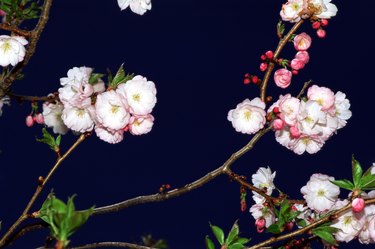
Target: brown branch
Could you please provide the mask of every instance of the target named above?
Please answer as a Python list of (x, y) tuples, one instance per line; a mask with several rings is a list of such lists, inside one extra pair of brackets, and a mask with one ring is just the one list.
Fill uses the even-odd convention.
[(29, 37), (31, 35), (31, 31), (24, 30), (20, 29), (17, 27), (10, 25), (6, 23), (0, 23), (0, 29), (9, 31), (13, 32), (18, 35), (26, 37)]
[(15, 241), (22, 237), (26, 234), (33, 231), (48, 227), (47, 223), (43, 222), (39, 222), (37, 223), (29, 224), (24, 226), (14, 233), (7, 239), (2, 247), (5, 247), (12, 244)]
[(141, 196), (103, 207), (99, 207), (94, 209), (93, 215), (99, 215), (112, 212), (117, 212), (125, 208), (136, 205), (141, 204), (154, 202), (158, 202), (177, 197), (200, 187), (204, 185), (220, 175), (224, 174), (230, 170), (230, 166), (239, 158), (247, 152), (252, 149), (258, 140), (273, 128), (269, 127), (261, 130), (253, 137), (249, 143), (235, 153), (222, 165), (218, 168), (212, 171), (201, 178), (193, 182), (188, 184), (183, 187), (174, 189), (165, 193), (160, 193), (151, 195)]
[(312, 80), (308, 80), (310, 81), (305, 82), (303, 86), (303, 87), (299, 93), (296, 98), (300, 99), (305, 92), (305, 91), (313, 81)]
[[(282, 50), (295, 32), (297, 31), (304, 21), (302, 18), (300, 21), (295, 24), (294, 25), (289, 32), (285, 35), (283, 39), (281, 39), (274, 53), (274, 55), (273, 60), (277, 60), (277, 58), (280, 54)], [(271, 62), (270, 62), (267, 70), (262, 81), (260, 88), (260, 92), (261, 100), (266, 103), (266, 90), (269, 79), (273, 70), (275, 66), (275, 63)]]
[(7, 95), (12, 98), (19, 102), (28, 101), (33, 102), (38, 101), (51, 102), (57, 99), (57, 96), (53, 95), (45, 96), (32, 96), (20, 95), (14, 94), (11, 92), (6, 92), (6, 96)]
[(47, 22), (48, 21), (50, 9), (52, 4), (52, 0), (45, 0), (44, 2), (39, 20), (35, 28), (30, 32), (29, 39), (29, 43), (24, 60), (16, 65), (11, 71), (0, 83), (0, 98), (4, 96), (7, 91), (16, 79), (18, 75), (27, 64), (35, 52), (37, 44)]
[(86, 134), (82, 134), (63, 156), (59, 157), (58, 158), (56, 162), (47, 175), (42, 181), (39, 181), (39, 184), (35, 192), (24, 210), (21, 215), (17, 220), (9, 229), (0, 241), (0, 248), (4, 246), (5, 243), (18, 226), (24, 221), (32, 216), (29, 213), (29, 212), (32, 206), (43, 189), (53, 174), (57, 169), (62, 162), (67, 158), (78, 145), (84, 141), (87, 136)]
[(109, 247), (120, 248), (139, 249), (158, 249), (153, 247), (148, 247), (134, 244), (123, 242), (100, 242), (98, 243), (94, 243), (76, 247), (72, 247), (68, 249), (85, 249), (96, 248)]
[[(307, 232), (314, 228), (318, 227), (318, 226), (330, 221), (337, 219), (339, 216), (347, 211), (352, 208), (351, 204), (349, 203), (348, 205), (332, 213), (332, 214), (325, 217), (314, 222), (309, 225), (290, 233), (276, 237), (273, 237), (256, 245), (246, 248), (247, 249), (258, 249), (262, 247), (267, 246), (274, 243), (288, 239), (290, 239)], [(366, 205), (375, 204), (375, 198), (373, 198), (365, 201)]]

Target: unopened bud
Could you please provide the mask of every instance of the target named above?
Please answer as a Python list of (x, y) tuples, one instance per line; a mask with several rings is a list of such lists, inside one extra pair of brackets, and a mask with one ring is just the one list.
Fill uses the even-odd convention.
[(317, 36), (320, 38), (325, 38), (326, 36), (326, 31), (322, 29), (318, 29), (317, 32)]
[(36, 114), (34, 117), (34, 121), (39, 124), (44, 124), (44, 116), (40, 113)]
[(321, 24), (323, 27), (328, 25), (328, 23), (329, 23), (327, 19), (321, 19)]
[(317, 21), (313, 22), (312, 25), (313, 29), (319, 29), (321, 25), (321, 23)]
[(32, 127), (34, 123), (33, 117), (30, 115), (28, 116), (27, 116), (25, 121), (27, 126), (28, 127)]
[(365, 202), (364, 199), (360, 198), (355, 198), (352, 202), (352, 210), (355, 214), (356, 213), (362, 212), (365, 206)]
[(263, 72), (267, 70), (268, 66), (268, 64), (266, 63), (261, 63), (260, 66), (260, 70)]

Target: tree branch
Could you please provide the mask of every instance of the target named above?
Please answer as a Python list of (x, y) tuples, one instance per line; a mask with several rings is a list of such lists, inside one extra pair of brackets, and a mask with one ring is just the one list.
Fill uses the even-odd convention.
[(18, 35), (26, 37), (28, 37), (32, 34), (31, 33), (30, 31), (20, 29), (14, 26), (10, 25), (6, 23), (0, 23), (0, 29), (9, 31), (13, 32)]
[(239, 158), (247, 152), (252, 149), (258, 140), (273, 128), (269, 127), (261, 130), (253, 137), (249, 143), (235, 153), (222, 165), (218, 168), (212, 171), (201, 178), (193, 182), (188, 184), (181, 188), (177, 188), (172, 190), (165, 193), (160, 193), (151, 195), (141, 196), (103, 207), (99, 207), (94, 209), (93, 215), (99, 215), (112, 212), (117, 212), (125, 208), (136, 205), (141, 204), (154, 202), (158, 202), (177, 197), (200, 187), (204, 185), (220, 175), (230, 171), (230, 166)]
[(53, 174), (57, 169), (62, 162), (67, 158), (78, 145), (84, 141), (87, 136), (86, 134), (82, 134), (63, 156), (59, 157), (58, 158), (56, 162), (49, 172), (45, 178), (40, 181), (38, 186), (35, 192), (24, 210), (21, 215), (17, 220), (10, 228), (3, 237), (0, 241), (0, 248), (4, 246), (6, 242), (11, 235), (20, 224), (28, 218), (32, 217), (33, 216), (29, 214), (29, 212), (32, 206), (35, 202), (37, 198)]
[(76, 247), (72, 247), (69, 249), (89, 249), (94, 248), (111, 247), (120, 248), (139, 249), (157, 249), (157, 248), (142, 246), (134, 244), (123, 242), (100, 242), (98, 243), (94, 243)]
[[(300, 21), (294, 24), (294, 25), (289, 32), (285, 35), (283, 39), (281, 39), (274, 53), (274, 56), (273, 58), (275, 61), (280, 54), (282, 50), (290, 39), (293, 34), (297, 31), (299, 27), (303, 24), (304, 20), (302, 18)], [(270, 62), (267, 70), (265, 74), (262, 82), (260, 88), (260, 93), (261, 99), (264, 103), (266, 100), (266, 90), (269, 79), (274, 68), (275, 64), (274, 62)]]

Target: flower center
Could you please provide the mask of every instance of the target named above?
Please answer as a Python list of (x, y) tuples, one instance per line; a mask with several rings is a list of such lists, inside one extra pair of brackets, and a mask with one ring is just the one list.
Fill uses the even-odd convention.
[(250, 111), (246, 111), (243, 113), (245, 120), (249, 121), (251, 117), (251, 112)]
[(319, 190), (317, 193), (318, 198), (319, 197), (323, 197), (325, 194), (325, 190)]
[(343, 223), (346, 225), (347, 225), (351, 224), (352, 220), (352, 217), (351, 216), (348, 216), (344, 217), (344, 219)]
[(111, 112), (112, 114), (116, 114), (119, 110), (119, 106), (112, 105), (111, 108)]
[(11, 51), (12, 46), (9, 41), (6, 41), (2, 44), (1, 49), (2, 49), (4, 53), (7, 53), (10, 49)]
[(84, 116), (85, 112), (85, 110), (83, 109), (77, 109), (76, 112), (77, 117), (82, 118)]
[(133, 94), (132, 97), (133, 100), (137, 102), (139, 102), (141, 97), (139, 93), (135, 94)]

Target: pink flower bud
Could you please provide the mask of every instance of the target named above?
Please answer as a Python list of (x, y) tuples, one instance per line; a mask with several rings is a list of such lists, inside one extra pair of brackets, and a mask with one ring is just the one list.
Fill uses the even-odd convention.
[(292, 72), (286, 69), (282, 68), (283, 69), (278, 69), (274, 74), (274, 80), (277, 86), (281, 88), (286, 88), (290, 85), (292, 76)]
[(268, 64), (266, 63), (261, 63), (260, 66), (260, 70), (263, 72), (267, 70), (268, 66)]
[(294, 223), (293, 222), (289, 222), (285, 224), (285, 228), (289, 231), (291, 231), (293, 229)]
[(246, 200), (242, 199), (244, 200), (241, 200), (240, 205), (241, 206), (241, 210), (242, 212), (246, 211), (247, 207), (247, 205)]
[(294, 75), (298, 75), (299, 71), (298, 73), (298, 70), (292, 70), (292, 74)]
[(312, 25), (313, 29), (319, 29), (321, 25), (321, 23), (317, 21), (313, 22)]
[(265, 54), (266, 58), (271, 59), (273, 58), (274, 53), (271, 51), (267, 51)]
[(44, 124), (44, 116), (40, 113), (36, 114), (34, 117), (34, 121), (39, 124)]
[(323, 27), (328, 25), (328, 23), (329, 23), (327, 19), (321, 19), (321, 24)]
[(365, 207), (365, 203), (364, 199), (360, 198), (355, 198), (352, 202), (352, 211), (356, 213), (358, 213), (362, 211), (363, 211), (364, 207)]
[(276, 130), (282, 130), (284, 126), (284, 124), (283, 120), (279, 119), (275, 119), (272, 124), (273, 128)]
[(294, 138), (299, 138), (301, 136), (300, 132), (298, 128), (294, 126), (290, 127), (290, 133), (293, 139)]
[(34, 123), (33, 117), (30, 115), (26, 117), (26, 124), (28, 127), (32, 127)]
[(310, 56), (309, 58), (309, 53), (306, 51), (300, 51), (295, 55), (295, 59), (297, 59), (301, 61), (305, 64), (307, 64), (309, 62)]
[(294, 41), (294, 46), (296, 50), (300, 51), (304, 51), (308, 49), (311, 45), (312, 41), (311, 37), (306, 33), (302, 33), (300, 34), (295, 36)]
[(255, 221), (255, 225), (257, 228), (258, 233), (262, 233), (264, 230), (266, 222), (264, 218), (260, 218)]
[(325, 38), (326, 35), (326, 31), (322, 29), (318, 29), (317, 32), (317, 36), (320, 38)]
[(305, 64), (303, 63), (304, 62), (298, 59), (294, 59), (292, 60), (290, 66), (291, 64), (292, 69), (296, 70), (300, 70), (300, 69), (304, 68)]

